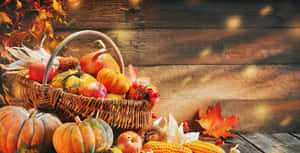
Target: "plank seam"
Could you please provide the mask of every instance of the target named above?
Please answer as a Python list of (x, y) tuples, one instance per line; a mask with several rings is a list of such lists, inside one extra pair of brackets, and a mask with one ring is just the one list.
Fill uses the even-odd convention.
[(300, 140), (300, 137), (299, 137), (293, 133), (289, 132), (288, 135), (289, 133), (292, 137), (293, 136), (299, 140)]
[(241, 134), (239, 133), (236, 134), (239, 136), (244, 140), (255, 148), (262, 153), (265, 153), (263, 150), (250, 141), (245, 137)]
[[(148, 30), (146, 29), (153, 30), (172, 30), (179, 29), (177, 30), (184, 29), (194, 30), (209, 29), (218, 29), (225, 30), (228, 28), (224, 27), (188, 27), (190, 26), (184, 27), (168, 27), (164, 26), (162, 27), (158, 26), (148, 27), (140, 26), (136, 26), (138, 27), (126, 28), (122, 27), (117, 29), (111, 28), (101, 28), (101, 29), (89, 27), (84, 28), (72, 27), (55, 27), (55, 31), (58, 32), (65, 32), (66, 30), (73, 31), (84, 30), (88, 29), (101, 30), (138, 30)], [(244, 30), (242, 29), (249, 30), (253, 29), (257, 30), (272, 29), (276, 30), (279, 29), (281, 30), (284, 29), (296, 29), (300, 28), (300, 26), (272, 26), (258, 27), (254, 27), (248, 26), (250, 27), (243, 27), (238, 29), (240, 30)]]

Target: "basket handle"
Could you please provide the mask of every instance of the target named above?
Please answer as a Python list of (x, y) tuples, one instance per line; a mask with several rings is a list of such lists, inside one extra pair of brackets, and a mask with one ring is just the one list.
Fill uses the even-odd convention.
[(115, 43), (114, 43), (112, 39), (105, 34), (104, 33), (92, 30), (82, 30), (84, 31), (80, 31), (73, 33), (63, 40), (58, 46), (55, 51), (50, 58), (47, 64), (47, 67), (45, 73), (44, 72), (43, 84), (47, 84), (47, 81), (50, 69), (53, 63), (54, 58), (55, 58), (58, 53), (63, 47), (63, 46), (76, 37), (80, 36), (81, 35), (95, 35), (100, 37), (109, 43), (113, 48), (115, 54), (116, 54), (120, 68), (121, 73), (124, 74), (125, 67), (123, 59), (119, 49)]

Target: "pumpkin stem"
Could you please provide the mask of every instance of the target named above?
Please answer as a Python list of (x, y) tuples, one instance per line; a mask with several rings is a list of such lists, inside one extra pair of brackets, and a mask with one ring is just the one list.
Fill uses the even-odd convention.
[(78, 124), (82, 123), (81, 122), (81, 120), (79, 116), (76, 116), (75, 118), (75, 122)]
[(29, 112), (30, 113), (29, 118), (31, 118), (35, 117), (38, 111), (36, 110), (38, 109), (30, 109)]
[(78, 77), (81, 78), (82, 74), (82, 72), (81, 67), (79, 63), (77, 63), (76, 66), (78, 69)]

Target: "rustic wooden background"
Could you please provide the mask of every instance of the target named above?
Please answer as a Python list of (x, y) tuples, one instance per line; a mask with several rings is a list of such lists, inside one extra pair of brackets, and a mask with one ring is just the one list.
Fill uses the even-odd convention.
[[(158, 116), (164, 116), (171, 112), (180, 121), (192, 119), (199, 108), (204, 110), (209, 106), (221, 102), (224, 116), (235, 115), (241, 117), (237, 130), (252, 131), (280, 131), (299, 132), (300, 126), (300, 9), (300, 3), (295, 1), (237, 1), (173, 0), (169, 1), (141, 0), (86, 0), (67, 11), (68, 25), (55, 25), (55, 32), (61, 35), (67, 35), (78, 30), (89, 29), (97, 30), (107, 33), (119, 46), (125, 60), (126, 65), (131, 64), (137, 66), (140, 76), (150, 76), (155, 84), (159, 87), (161, 95), (161, 101), (154, 110)], [(69, 48), (63, 55), (79, 57), (89, 52), (95, 51), (94, 37), (82, 37), (70, 43)]]

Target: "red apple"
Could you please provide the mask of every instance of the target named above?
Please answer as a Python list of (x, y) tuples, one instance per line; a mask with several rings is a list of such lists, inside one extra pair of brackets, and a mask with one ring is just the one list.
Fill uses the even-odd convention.
[(91, 74), (96, 77), (99, 71), (103, 68), (108, 68), (119, 72), (120, 71), (120, 67), (119, 66), (112, 56), (109, 53), (101, 51), (97, 51), (99, 52), (94, 52), (86, 55), (81, 58), (80, 61), (80, 65), (83, 71), (87, 73)]
[(84, 96), (90, 97), (101, 98), (106, 98), (107, 94), (107, 90), (104, 85), (96, 81), (95, 81), (84, 85), (80, 90), (80, 94)]
[(140, 152), (142, 149), (142, 138), (136, 133), (132, 131), (127, 131), (118, 136), (116, 143), (118, 147), (124, 153), (140, 153)]
[[(47, 64), (43, 63), (39, 61), (38, 62), (32, 63), (29, 67), (29, 79), (34, 80), (40, 82), (44, 81), (43, 80), (44, 74), (46, 70)], [(47, 81), (49, 82), (53, 78), (55, 74), (53, 69), (51, 66), (49, 73)]]

